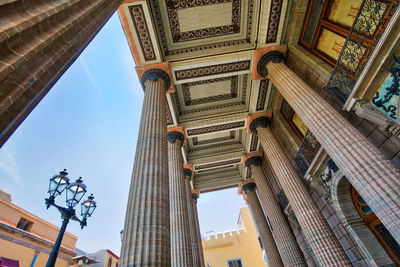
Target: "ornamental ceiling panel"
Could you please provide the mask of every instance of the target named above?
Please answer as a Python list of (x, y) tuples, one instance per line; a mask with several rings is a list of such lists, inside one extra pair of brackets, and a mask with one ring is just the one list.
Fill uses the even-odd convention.
[(170, 0), (149, 0), (155, 21), (158, 37), (164, 57), (167, 61), (217, 54), (223, 52), (232, 52), (237, 50), (254, 49), (256, 45), (256, 41), (258, 18), (258, 11), (259, 1), (251, 0)]
[(183, 83), (175, 85), (175, 93), (173, 94), (174, 102), (178, 118), (178, 122), (183, 122), (195, 119), (215, 116), (221, 114), (241, 112), (245, 112), (248, 110), (249, 94), (251, 86), (250, 74), (244, 74), (211, 79), (207, 79), (199, 81)]

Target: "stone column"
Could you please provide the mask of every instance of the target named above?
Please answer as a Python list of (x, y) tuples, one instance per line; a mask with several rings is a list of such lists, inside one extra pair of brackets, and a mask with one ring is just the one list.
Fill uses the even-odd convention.
[(257, 190), (260, 201), (261, 204), (268, 216), (271, 227), (273, 230), (273, 235), (280, 255), (285, 266), (307, 266), (301, 251), (298, 246), (296, 239), (283, 213), (271, 188), (267, 180), (261, 167), (262, 157), (262, 152), (258, 152), (256, 153), (248, 154), (244, 156), (242, 161), (245, 166), (250, 167), (255, 181), (257, 185)]
[(170, 208), (171, 250), (171, 267), (182, 267), (193, 266), (193, 265), (190, 230), (189, 227), (189, 217), (187, 205), (186, 189), (185, 184), (185, 179), (183, 167), (183, 159), (181, 149), (185, 140), (183, 133), (183, 128), (177, 128), (168, 129), (168, 163), (169, 168)]
[(384, 155), (366, 138), (343, 117), (328, 103), (282, 62), (283, 56), (277, 50), (263, 55), (257, 66), (258, 73), (263, 77), (267, 75), (282, 95), (310, 130), (333, 160), (342, 171), (353, 186), (360, 194), (391, 233), (400, 244), (400, 170), (391, 162), (385, 159)]
[(200, 260), (200, 265), (198, 266), (205, 266), (204, 259), (204, 257), (202, 245), (201, 234), (200, 230), (199, 223), (197, 208), (197, 200), (199, 197), (199, 192), (197, 189), (193, 189), (192, 192), (192, 201), (194, 218), (198, 245), (197, 244), (198, 250), (200, 252), (198, 252)]
[(158, 69), (150, 69), (143, 74), (141, 80), (145, 91), (134, 164), (127, 207), (121, 253), (121, 266), (170, 266), (170, 246), (169, 197), (168, 161), (167, 144), (166, 115), (166, 91), (170, 86), (169, 76), (164, 72)]
[(247, 200), (251, 210), (254, 220), (256, 226), (266, 253), (268, 261), (268, 266), (273, 267), (284, 267), (279, 253), (265, 216), (255, 191), (256, 185), (253, 180), (246, 180), (241, 183), (240, 187), (247, 196)]
[(54, 1), (30, 0), (20, 0), (18, 1), (0, 1), (0, 16), (2, 20), (0, 27), (0, 86), (1, 90), (0, 99), (0, 147), (4, 144), (9, 137), (46, 94), (54, 84), (76, 59), (119, 6), (123, 0), (79, 0), (75, 1), (65, 0)]
[(256, 132), (263, 148), (267, 159), (269, 160), (274, 171), (287, 197), (295, 215), (297, 218), (305, 236), (309, 243), (318, 261), (319, 265), (324, 266), (351, 266), (347, 257), (331, 229), (297, 173), (284, 153), (275, 137), (268, 126), (271, 119), (264, 117), (259, 117), (255, 118), (249, 115), (248, 125), (252, 132)]
[(197, 230), (196, 229), (197, 226), (195, 221), (195, 217), (193, 209), (192, 191), (190, 182), (193, 176), (193, 171), (192, 164), (186, 164), (185, 166), (184, 164), (185, 183), (186, 197), (188, 213), (189, 224), (191, 241), (192, 253), (193, 262), (193, 266), (201, 266), (200, 256), (199, 251), (200, 251), (198, 247), (199, 243), (199, 238), (201, 244), (201, 238), (198, 234)]

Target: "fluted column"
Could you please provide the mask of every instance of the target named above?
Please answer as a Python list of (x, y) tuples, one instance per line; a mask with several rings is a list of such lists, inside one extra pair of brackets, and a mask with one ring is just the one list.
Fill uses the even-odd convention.
[[(198, 234), (197, 230), (196, 229), (197, 226), (195, 221), (195, 217), (193, 209), (192, 191), (190, 182), (192, 178), (193, 174), (192, 164), (187, 164), (184, 166), (185, 182), (186, 197), (188, 212), (188, 217), (190, 232), (191, 244), (192, 250), (193, 266), (198, 267), (196, 266), (201, 266), (201, 264), (199, 250), (198, 246), (201, 242), (201, 238)], [(199, 241), (200, 238), (200, 242)]]
[(183, 167), (183, 159), (181, 150), (184, 140), (184, 135), (176, 129), (174, 128), (168, 132), (168, 155), (170, 198), (170, 218), (171, 240), (171, 267), (182, 267), (193, 266), (193, 265), (190, 230), (189, 227), (189, 217), (187, 205), (187, 200), (185, 183), (185, 179)]
[(346, 176), (349, 181), (360, 194), (397, 241), (400, 243), (400, 170), (390, 161), (385, 159), (384, 155), (365, 137), (299, 77), (282, 62), (283, 56), (278, 52), (274, 51), (263, 56), (259, 62), (260, 72), (264, 71), (261, 76), (267, 75), (282, 95), (314, 135), (325, 150)]
[(267, 159), (269, 160), (274, 171), (287, 197), (295, 215), (318, 261), (321, 266), (351, 266), (347, 257), (331, 229), (297, 173), (284, 153), (275, 137), (268, 126), (270, 121), (267, 117), (259, 117), (254, 120), (249, 122), (252, 132), (256, 132), (263, 148)]
[(280, 255), (285, 266), (307, 266), (302, 253), (298, 246), (296, 239), (283, 213), (271, 188), (267, 180), (261, 167), (262, 157), (261, 151), (256, 153), (248, 154), (244, 156), (243, 161), (244, 165), (251, 168), (252, 173), (257, 186), (257, 190), (260, 201), (261, 204), (268, 216), (273, 232), (272, 234), (275, 240)]
[(199, 223), (197, 208), (197, 200), (199, 197), (199, 192), (197, 189), (193, 189), (192, 192), (192, 201), (194, 218), (196, 231), (197, 238), (198, 244), (197, 246), (198, 250), (200, 266), (205, 266), (204, 259), (204, 257), (202, 245), (201, 234), (200, 230)]
[(122, 2), (122, 0), (77, 0), (73, 1), (67, 0), (50, 1), (36, 0), (20, 0), (7, 4), (0, 4), (0, 15), (1, 19), (0, 30), (0, 144), (1, 147), (9, 137), (67, 69), (76, 59)]
[(284, 266), (276, 245), (265, 216), (255, 191), (257, 185), (252, 181), (245, 181), (240, 184), (240, 186), (244, 193), (246, 194), (248, 203), (250, 207), (254, 220), (256, 226), (266, 253), (268, 261), (268, 266), (273, 267), (282, 267)]
[(157, 69), (151, 69), (144, 73), (141, 80), (145, 91), (137, 144), (126, 215), (120, 262), (121, 266), (155, 266), (159, 267), (170, 266), (170, 239), (169, 234), (170, 230), (169, 215), (169, 190), (168, 167), (166, 116), (165, 112), (166, 106), (166, 91), (170, 86), (170, 80), (166, 73)]

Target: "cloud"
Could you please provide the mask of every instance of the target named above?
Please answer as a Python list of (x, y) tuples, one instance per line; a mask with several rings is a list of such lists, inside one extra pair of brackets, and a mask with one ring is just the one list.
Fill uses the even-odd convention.
[(79, 60), (84, 70), (84, 71), (88, 78), (90, 83), (93, 87), (95, 89), (96, 93), (100, 98), (104, 98), (102, 91), (96, 80), (95, 80), (91, 71), (87, 65), (85, 59), (82, 57), (80, 57)]
[(4, 172), (8, 177), (12, 179), (15, 183), (21, 186), (23, 185), (18, 169), (18, 165), (17, 164), (14, 156), (12, 152), (8, 149), (9, 150), (5, 150), (1, 151), (4, 153), (0, 153), (0, 171)]

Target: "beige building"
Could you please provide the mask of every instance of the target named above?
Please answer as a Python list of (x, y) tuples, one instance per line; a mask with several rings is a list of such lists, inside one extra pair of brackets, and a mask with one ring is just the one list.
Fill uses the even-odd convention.
[(267, 266), (264, 261), (263, 254), (256, 229), (249, 208), (241, 208), (238, 220), (238, 229), (233, 230), (222, 233), (210, 234), (206, 240), (202, 240), (202, 244), (204, 253), (204, 259), (206, 266), (208, 263), (210, 267), (228, 266), (236, 266), (239, 261), (242, 266), (261, 267)]
[[(19, 207), (12, 203), (11, 195), (1, 190), (0, 191), (0, 252), (1, 266), (14, 267), (18, 266), (23, 267), (45, 266), (59, 232), (59, 228)], [(56, 263), (56, 267), (68, 267), (72, 259), (76, 254), (74, 250), (77, 241), (77, 237), (66, 231), (65, 233)]]

